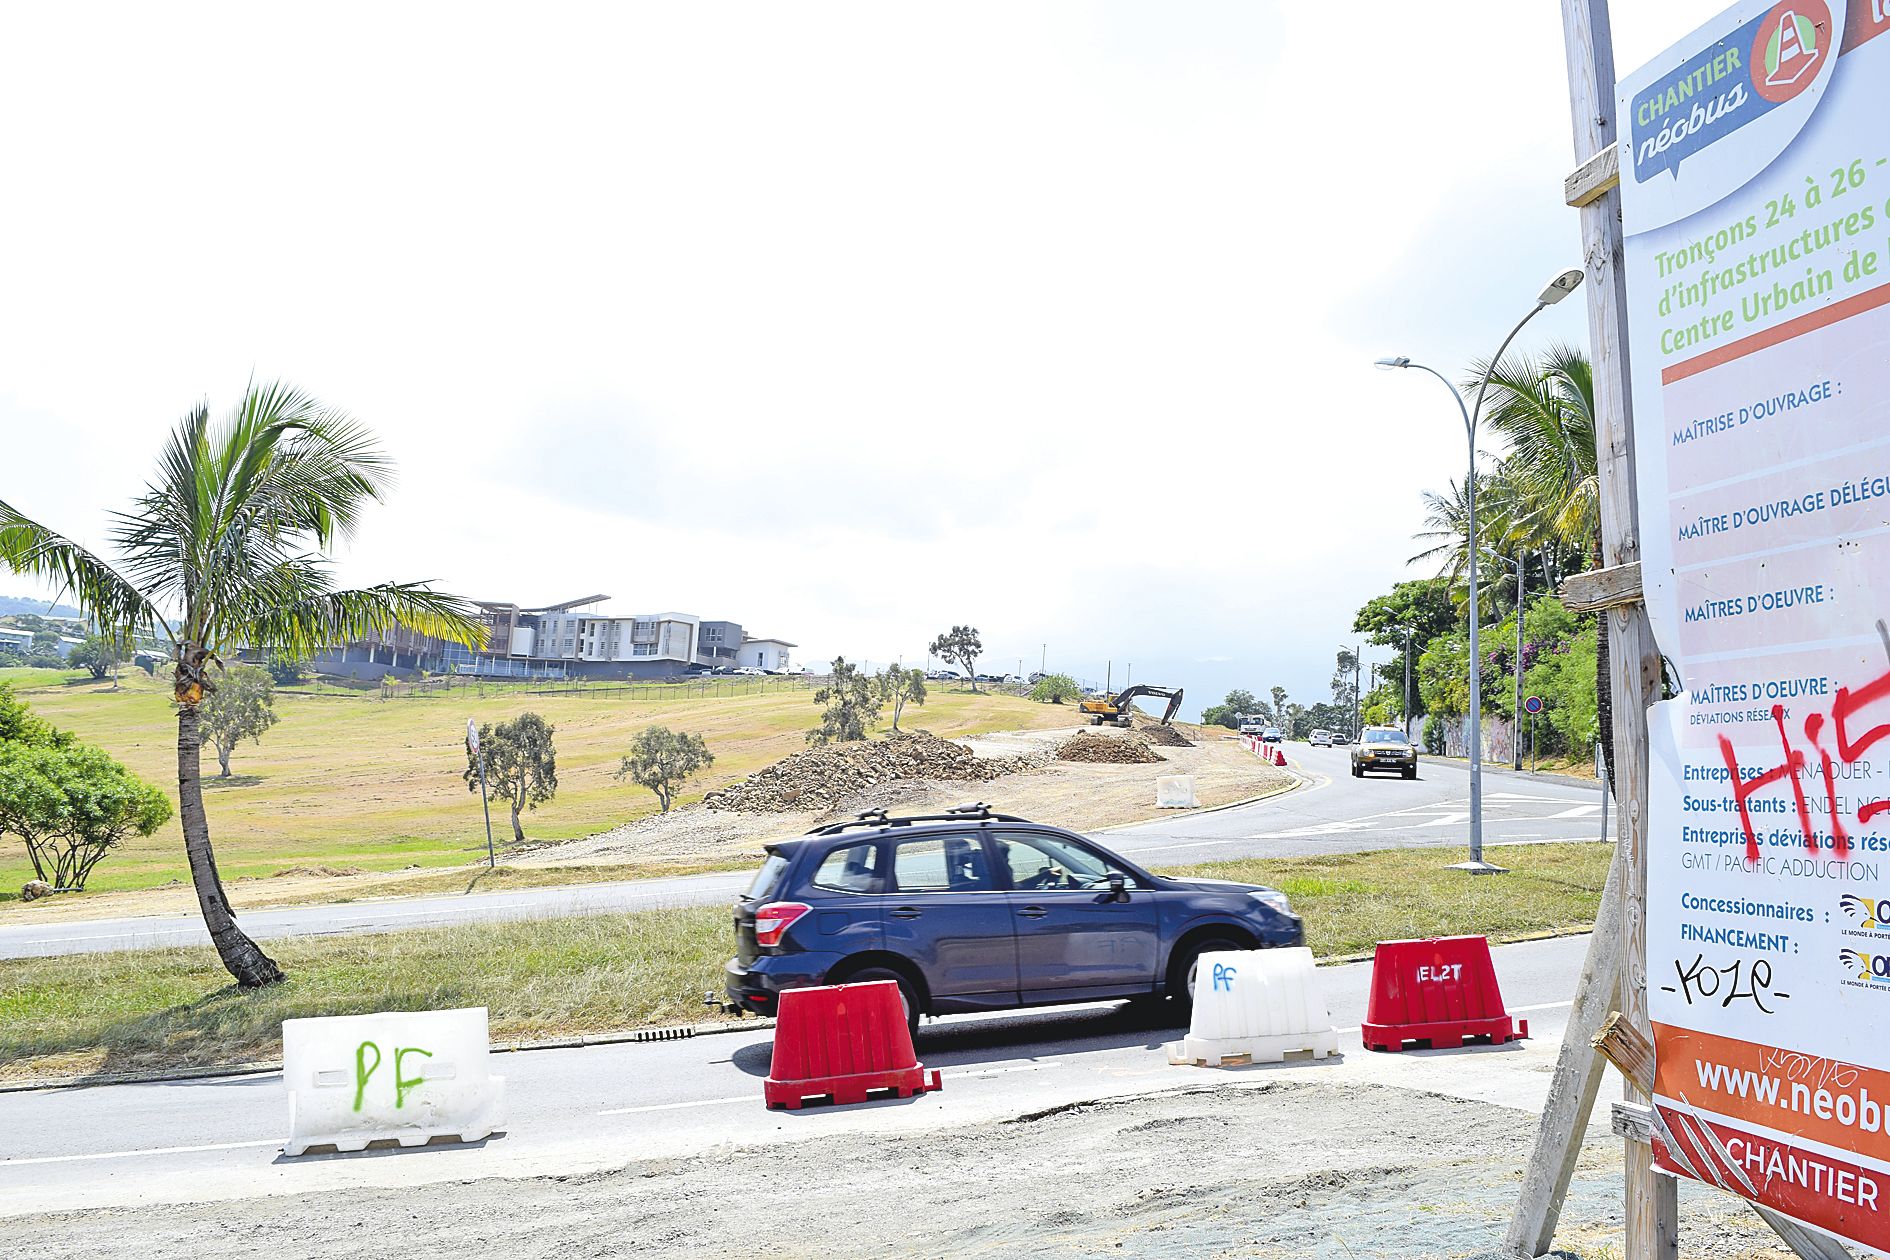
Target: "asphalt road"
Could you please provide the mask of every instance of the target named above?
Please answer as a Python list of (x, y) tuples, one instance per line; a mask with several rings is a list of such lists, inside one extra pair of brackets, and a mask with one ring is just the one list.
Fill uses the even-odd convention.
[[(1468, 844), (1468, 771), (1459, 763), (1426, 759), (1416, 781), (1380, 776), (1352, 779), (1346, 750), (1292, 745), (1287, 754), (1306, 781), (1296, 790), (1247, 806), (1184, 815), (1098, 834), (1099, 841), (1143, 864), (1156, 867), (1245, 856), (1291, 856), (1390, 848)], [(746, 872), (487, 893), (357, 902), (244, 912), (240, 923), (255, 938), (379, 932), (464, 922), (634, 910), (658, 905), (718, 902), (733, 897), (751, 878)], [(1601, 836), (1601, 795), (1597, 788), (1491, 770), (1485, 781), (1485, 844), (1492, 845), (1595, 839)], [(0, 957), (28, 957), (208, 943), (200, 918), (191, 914), (0, 926)]]
[(916, 1047), (927, 1066), (943, 1068), (944, 1090), (917, 1099), (779, 1113), (764, 1110), (760, 1085), (769, 1068), (772, 1032), (759, 1028), (669, 1042), (521, 1052), (493, 1056), (491, 1070), (507, 1078), (508, 1131), (476, 1145), (284, 1158), (289, 1099), (279, 1073), (175, 1082), (0, 1093), (0, 1218), (115, 1205), (210, 1201), (304, 1192), (337, 1192), (337, 1210), (346, 1209), (345, 1190), (363, 1186), (405, 1187), (491, 1177), (574, 1175), (734, 1144), (772, 1144), (856, 1131), (921, 1135), (941, 1128), (1025, 1114), (1099, 1098), (1177, 1088), (1242, 1088), (1287, 1073), (1389, 1084), (1533, 1112), (1539, 1109), (1589, 938), (1576, 937), (1499, 947), (1493, 954), (1509, 1010), (1531, 1023), (1531, 1042), (1385, 1055), (1363, 1051), (1356, 1032), (1366, 1006), (1370, 968), (1363, 964), (1320, 969), (1320, 982), (1344, 1051), (1341, 1058), (1233, 1070), (1169, 1066), (1160, 1046), (1181, 1032), (1106, 1004), (996, 1016), (957, 1016), (927, 1022)]

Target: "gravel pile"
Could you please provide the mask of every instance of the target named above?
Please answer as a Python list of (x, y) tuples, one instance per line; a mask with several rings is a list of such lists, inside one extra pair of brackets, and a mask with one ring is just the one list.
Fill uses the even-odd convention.
[(1144, 764), (1165, 760), (1143, 741), (1128, 735), (1113, 735), (1085, 729), (1060, 746), (1056, 755), (1059, 760), (1095, 763), (1128, 764)]
[(1194, 747), (1195, 743), (1174, 727), (1151, 723), (1140, 727), (1134, 732), (1151, 745), (1166, 747)]
[(1031, 757), (981, 758), (965, 747), (921, 730), (873, 740), (838, 744), (794, 754), (729, 787), (706, 794), (702, 802), (707, 808), (752, 813), (815, 811), (833, 809), (866, 789), (893, 782), (917, 780), (988, 782), (1008, 774), (1036, 768), (1039, 763)]

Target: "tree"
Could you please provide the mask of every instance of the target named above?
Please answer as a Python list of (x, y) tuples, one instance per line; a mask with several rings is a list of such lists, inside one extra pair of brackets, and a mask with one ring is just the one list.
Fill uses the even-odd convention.
[(971, 683), (973, 692), (977, 692), (976, 662), (983, 650), (979, 631), (974, 627), (954, 625), (949, 632), (939, 635), (931, 644), (929, 650), (934, 656), (962, 666)]
[(58, 730), (32, 712), (30, 707), (16, 698), (10, 684), (0, 682), (0, 746), (14, 744), (63, 747), (75, 742), (71, 733)]
[(82, 891), (93, 867), (128, 834), (151, 836), (170, 816), (170, 804), (161, 790), (140, 780), (102, 750), (79, 743), (43, 744), (0, 742), (0, 833), (18, 835), (25, 843), (37, 877), (59, 890)]
[(386, 584), (360, 589), (335, 589), (325, 552), (360, 523), (367, 504), (385, 496), (393, 468), (366, 428), (286, 385), (250, 386), (228, 417), (212, 425), (207, 404), (198, 404), (176, 425), (159, 459), (157, 475), (111, 531), (123, 568), (0, 502), (0, 562), (14, 571), (61, 587), (106, 636), (125, 643), (156, 636), (169, 642), (178, 725), (178, 806), (193, 883), (210, 936), (226, 969), (246, 989), (282, 980), (281, 969), (241, 930), (229, 906), (216, 865), (201, 787), (202, 702), (216, 687), (223, 656), (238, 647), (303, 654), (397, 626), (477, 647), (484, 634), (468, 603), (420, 584)]
[(917, 667), (903, 667), (891, 664), (875, 680), (880, 703), (892, 705), (891, 730), (898, 733), (901, 713), (907, 702), (923, 706), (927, 698), (924, 670)]
[(700, 734), (674, 732), (666, 728), (652, 725), (640, 733), (630, 755), (623, 757), (616, 775), (619, 780), (627, 778), (653, 791), (659, 799), (661, 812), (668, 813), (676, 793), (687, 780), (712, 764), (714, 759)]
[(103, 636), (91, 635), (73, 648), (66, 658), (67, 664), (86, 669), (94, 680), (104, 680), (113, 668), (124, 659), (117, 646)]
[(868, 726), (878, 719), (880, 703), (873, 681), (856, 667), (837, 656), (831, 664), (831, 673), (826, 685), (814, 693), (814, 703), (824, 706), (820, 726), (808, 732), (806, 738), (810, 746), (864, 740)]
[(1062, 704), (1078, 700), (1082, 694), (1080, 686), (1073, 678), (1065, 674), (1046, 674), (1034, 684), (1028, 694), (1028, 698), (1039, 703)]
[(1331, 681), (1332, 703), (1335, 707), (1345, 710), (1349, 715), (1358, 696), (1357, 672), (1358, 668), (1358, 657), (1352, 649), (1340, 648), (1335, 655), (1335, 673)]
[(201, 707), (204, 734), (214, 748), (220, 765), (220, 778), (230, 778), (230, 757), (240, 741), (250, 738), (259, 744), (261, 736), (279, 721), (273, 707), (273, 682), (266, 670), (252, 666), (234, 666), (225, 671), (215, 691), (207, 696)]
[(1205, 725), (1218, 725), (1230, 729), (1238, 730), (1241, 716), (1257, 717), (1269, 721), (1275, 720), (1275, 714), (1266, 702), (1245, 689), (1236, 689), (1229, 692), (1222, 703), (1204, 710), (1202, 720)]
[(1289, 701), (1287, 689), (1282, 686), (1275, 685), (1270, 690), (1274, 715), (1277, 723), (1290, 733), (1289, 720)]
[(270, 653), (263, 666), (274, 683), (281, 686), (294, 686), (306, 680), (309, 667), (306, 657), (291, 653)]
[[(537, 804), (554, 798), (558, 785), (553, 737), (555, 729), (535, 712), (526, 712), (510, 722), (480, 725), (478, 743), (485, 766), (485, 778), (490, 794), (508, 802), (515, 843), (526, 840), (520, 821), (521, 810), (535, 809)], [(463, 778), (471, 792), (480, 789), (479, 759), (469, 749)]]

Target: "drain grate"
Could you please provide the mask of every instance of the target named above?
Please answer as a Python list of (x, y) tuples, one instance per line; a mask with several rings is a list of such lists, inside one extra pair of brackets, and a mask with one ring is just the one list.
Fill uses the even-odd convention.
[(635, 1030), (629, 1034), (629, 1040), (636, 1042), (648, 1042), (678, 1040), (696, 1036), (695, 1027), (687, 1025), (666, 1027)]

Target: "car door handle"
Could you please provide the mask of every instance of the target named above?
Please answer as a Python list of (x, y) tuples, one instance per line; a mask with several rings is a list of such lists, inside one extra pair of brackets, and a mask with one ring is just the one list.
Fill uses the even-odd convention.
[(1017, 913), (1021, 917), (1036, 919), (1046, 917), (1047, 911), (1043, 906), (1031, 905), (1020, 909)]
[(921, 916), (921, 910), (911, 907), (901, 907), (889, 911), (890, 917), (907, 920), (915, 919)]

